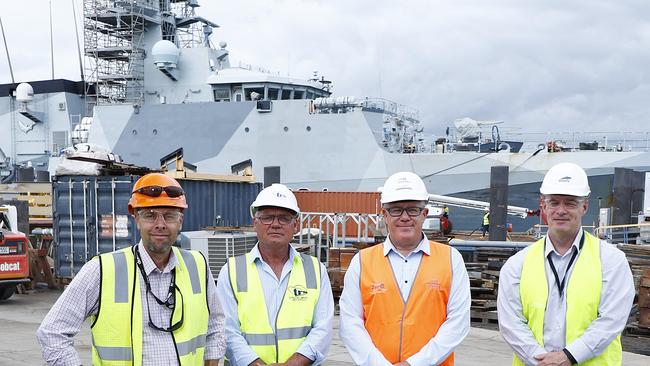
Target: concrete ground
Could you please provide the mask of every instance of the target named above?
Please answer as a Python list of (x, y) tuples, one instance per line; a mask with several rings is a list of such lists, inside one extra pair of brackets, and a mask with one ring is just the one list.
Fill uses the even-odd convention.
[[(60, 291), (41, 290), (27, 295), (14, 295), (11, 299), (0, 303), (0, 332), (2, 336), (0, 343), (0, 365), (25, 366), (40, 365), (44, 364), (38, 343), (35, 337), (36, 330), (49, 309), (59, 296)], [(472, 328), (469, 335), (456, 350), (456, 365), (462, 366), (511, 365), (511, 352), (497, 331), (477, 328)], [(335, 319), (335, 336), (325, 365), (340, 366), (354, 365), (338, 336), (338, 315)], [(75, 339), (75, 346), (81, 356), (82, 362), (86, 365), (90, 365), (90, 331), (87, 324)], [(623, 365), (630, 366), (650, 365), (650, 356), (645, 356), (624, 352), (623, 357)]]

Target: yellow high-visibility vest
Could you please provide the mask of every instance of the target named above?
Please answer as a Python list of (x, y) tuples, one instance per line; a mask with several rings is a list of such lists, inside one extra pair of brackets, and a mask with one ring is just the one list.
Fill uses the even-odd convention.
[(259, 357), (263, 361), (268, 364), (284, 362), (295, 353), (306, 337), (312, 327), (313, 314), (320, 294), (320, 266), (318, 260), (314, 257), (304, 254), (294, 256), (292, 269), (289, 276), (288, 285), (277, 316), (274, 332), (269, 320), (262, 285), (256, 265), (248, 254), (229, 259), (228, 267), (231, 286), (236, 297), (241, 331), (248, 344)]
[(487, 212), (483, 217), (483, 225), (489, 225), (489, 212)]
[[(598, 316), (602, 285), (602, 276), (599, 239), (584, 231), (585, 238), (583, 246), (579, 253), (565, 291), (567, 305), (565, 345), (569, 345), (582, 335), (589, 326)], [(544, 318), (548, 297), (548, 285), (545, 270), (545, 238), (541, 238), (531, 246), (525, 258), (520, 281), (520, 295), (523, 313), (534, 336), (540, 346), (544, 347)], [(619, 335), (600, 355), (579, 365), (600, 366), (622, 365), (622, 349)], [(515, 354), (513, 362), (514, 366), (525, 365)]]
[[(134, 246), (99, 256), (101, 272), (100, 307), (97, 315), (91, 318), (93, 365), (128, 366), (142, 364), (142, 302), (138, 275), (139, 271), (135, 261)], [(179, 365), (203, 365), (209, 314), (207, 303), (206, 278), (206, 263), (204, 258), (199, 252), (183, 250), (172, 247), (179, 264), (175, 267), (175, 282), (178, 287), (175, 296), (176, 305), (173, 311), (171, 324), (176, 324), (183, 317), (182, 327), (172, 332)]]

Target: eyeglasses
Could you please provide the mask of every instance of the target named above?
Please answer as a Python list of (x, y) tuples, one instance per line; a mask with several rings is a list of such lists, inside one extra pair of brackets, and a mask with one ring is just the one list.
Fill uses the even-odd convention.
[(165, 187), (159, 186), (146, 186), (133, 191), (132, 193), (139, 193), (151, 197), (159, 197), (164, 190), (168, 197), (173, 198), (178, 197), (185, 194), (182, 188), (177, 186), (169, 186)]
[[(146, 288), (146, 292), (145, 296), (146, 298), (149, 321), (148, 324), (151, 328), (164, 332), (170, 333), (175, 331), (183, 325), (184, 318), (183, 303), (183, 294), (175, 283), (175, 268), (172, 272), (172, 277), (167, 295), (164, 301), (158, 298), (152, 291), (151, 286), (139, 253), (136, 247), (135, 251), (136, 253), (136, 262), (145, 283)], [(158, 326), (152, 321), (148, 293), (152, 296), (158, 304), (172, 310), (173, 314), (176, 304), (175, 300), (177, 292), (180, 296), (181, 319), (169, 327), (162, 327)]]
[(176, 211), (172, 211), (158, 212), (151, 210), (139, 210), (137, 213), (140, 218), (145, 222), (150, 223), (155, 223), (160, 216), (165, 223), (178, 223), (183, 216), (183, 213)]
[(420, 215), (423, 211), (426, 208), (422, 207), (405, 207), (407, 208), (399, 207), (390, 207), (385, 209), (389, 214), (392, 217), (398, 217), (402, 216), (403, 213), (406, 212), (408, 216), (412, 217), (416, 217)]
[(568, 199), (563, 201), (550, 198), (552, 199), (545, 199), (544, 201), (547, 207), (554, 209), (558, 208), (563, 204), (567, 209), (574, 210), (578, 208), (585, 200), (583, 199)]
[(294, 220), (295, 216), (287, 215), (259, 215), (261, 216), (256, 216), (256, 219), (265, 225), (269, 225), (273, 223), (276, 219), (280, 225), (286, 225), (290, 223)]

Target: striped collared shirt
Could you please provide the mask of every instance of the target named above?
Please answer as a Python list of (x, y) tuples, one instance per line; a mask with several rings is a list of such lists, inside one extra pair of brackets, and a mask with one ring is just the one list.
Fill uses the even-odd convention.
[[(73, 337), (79, 331), (84, 320), (93, 315), (97, 314), (99, 305), (100, 271), (99, 261), (94, 259), (85, 264), (48, 313), (38, 330), (37, 336), (43, 350), (43, 356), (48, 365), (81, 365), (79, 357), (73, 346)], [(147, 297), (153, 323), (159, 327), (170, 328), (171, 309), (158, 304), (147, 290), (140, 271), (136, 268), (140, 286), (142, 303), (143, 355), (143, 365), (178, 365), (174, 342), (171, 334), (150, 328)], [(211, 273), (208, 268), (207, 289), (208, 304), (210, 312), (204, 359), (221, 359), (225, 353), (224, 314), (216, 295), (216, 287)], [(163, 270), (159, 270), (140, 242), (137, 247), (141, 257), (144, 270), (148, 277), (152, 292), (160, 299), (165, 299), (168, 293), (173, 270), (179, 262), (172, 251), (169, 261)]]

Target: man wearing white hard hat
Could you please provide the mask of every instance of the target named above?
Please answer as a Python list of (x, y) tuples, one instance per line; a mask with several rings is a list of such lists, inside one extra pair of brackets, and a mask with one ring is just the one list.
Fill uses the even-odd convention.
[(354, 256), (345, 276), (343, 292), (340, 299), (340, 335), (355, 364), (371, 366), (394, 365), (454, 365), (453, 349), (468, 335), (470, 324), (470, 294), (468, 277), (462, 257), (457, 250), (447, 245), (429, 241), (422, 231), (422, 225), (428, 213), (426, 206), (429, 195), (421, 178), (412, 172), (398, 172), (389, 177), (384, 184), (381, 195), (382, 211), (388, 230), (388, 236), (385, 242), (362, 250)]
[(260, 192), (250, 208), (254, 229), (257, 233), (258, 243), (249, 253), (229, 259), (220, 272), (217, 285), (217, 293), (222, 302), (226, 316), (226, 335), (227, 345), (226, 356), (231, 365), (240, 366), (273, 364), (294, 366), (320, 364), (324, 359), (332, 339), (332, 323), (334, 307), (330, 282), (324, 266), (314, 257), (298, 252), (289, 244), (299, 227), (298, 217), (300, 210), (294, 195), (285, 185), (273, 184)]
[(626, 324), (635, 294), (633, 279), (625, 254), (612, 245), (599, 239), (582, 229), (581, 221), (588, 209), (590, 189), (586, 173), (582, 168), (572, 163), (561, 163), (552, 167), (545, 176), (541, 188), (541, 209), (548, 219), (548, 232), (546, 237), (539, 240), (510, 258), (501, 269), (498, 298), (498, 316), (501, 335), (514, 351), (513, 365), (569, 365), (573, 364), (606, 366), (622, 364), (622, 353), (620, 335)]

